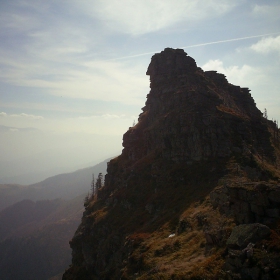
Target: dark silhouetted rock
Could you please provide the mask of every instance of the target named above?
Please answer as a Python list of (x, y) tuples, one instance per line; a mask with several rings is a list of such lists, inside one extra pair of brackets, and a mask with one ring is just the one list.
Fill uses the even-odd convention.
[[(197, 270), (200, 264), (210, 264), (210, 260), (204, 260), (217, 246), (226, 249), (225, 243), (233, 225), (257, 222), (267, 223), (277, 220), (279, 206), (277, 185), (276, 181), (280, 156), (276, 148), (280, 139), (271, 136), (276, 129), (275, 124), (265, 118), (257, 107), (248, 89), (230, 84), (224, 75), (213, 71), (204, 71), (181, 49), (167, 49), (153, 56), (147, 72), (150, 77), (150, 91), (137, 123), (123, 135), (123, 150), (121, 155), (111, 160), (108, 164), (105, 186), (98, 191), (98, 201), (90, 202), (84, 214), (82, 222), (70, 243), (72, 250), (72, 265), (63, 276), (63, 280), (90, 279), (144, 279), (155, 279), (163, 277), (170, 279), (226, 279), (225, 275), (235, 275), (233, 279), (250, 279), (268, 273), (257, 269), (255, 265), (250, 267), (244, 265), (255, 249), (248, 248), (248, 253), (241, 251), (250, 243), (256, 242), (269, 235), (270, 229), (262, 224), (242, 225), (234, 229), (227, 245), (239, 249), (227, 256), (227, 265), (222, 275), (197, 274), (207, 268), (203, 265)], [(177, 268), (175, 256), (181, 256)], [(190, 246), (201, 246), (191, 252)], [(168, 236), (176, 232), (171, 241)], [(242, 261), (233, 255), (242, 256)], [(241, 275), (237, 270), (242, 267)], [(195, 263), (199, 259), (203, 263)], [(222, 272), (215, 268), (216, 273)], [(191, 276), (191, 269), (195, 270)]]

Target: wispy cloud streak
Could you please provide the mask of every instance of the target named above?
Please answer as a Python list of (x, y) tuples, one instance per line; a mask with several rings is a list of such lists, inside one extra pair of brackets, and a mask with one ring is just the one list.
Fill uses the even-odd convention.
[[(280, 34), (280, 32), (274, 32), (276, 33), (271, 33), (258, 35), (243, 37), (236, 38), (224, 40), (210, 42), (192, 45), (181, 47), (179, 48), (184, 49), (185, 49), (189, 48), (205, 46), (209, 45), (225, 43), (237, 41), (246, 40), (254, 38), (259, 38), (273, 35)], [(152, 51), (154, 52), (150, 52), (139, 54), (138, 54), (127, 56), (117, 58), (109, 59), (112, 60), (119, 60), (132, 58), (144, 56), (154, 54), (161, 51)]]
[(275, 32), (277, 33), (271, 33), (267, 34), (257, 35), (245, 37), (236, 38), (232, 39), (217, 41), (212, 42), (204, 43), (193, 45), (182, 47), (181, 47), (182, 49), (194, 47), (198, 47), (203, 46), (216, 44), (225, 43), (236, 41), (247, 40), (247, 39), (258, 38), (266, 36), (277, 35), (275, 34), (280, 34), (280, 32)]

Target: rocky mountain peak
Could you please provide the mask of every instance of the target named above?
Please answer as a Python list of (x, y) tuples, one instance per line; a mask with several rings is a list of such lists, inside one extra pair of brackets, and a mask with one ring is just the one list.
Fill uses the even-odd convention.
[(178, 49), (166, 48), (160, 53), (156, 54), (152, 57), (151, 62), (147, 70), (146, 74), (150, 76), (152, 82), (157, 76), (170, 75), (177, 75), (183, 73), (190, 72), (194, 72), (197, 67), (195, 60), (187, 55), (183, 49)]
[(140, 114), (138, 124), (128, 130), (123, 139), (124, 150), (122, 154), (132, 160), (136, 161), (154, 151), (163, 157), (178, 162), (185, 162), (189, 164), (194, 161), (205, 160), (216, 157), (228, 157), (242, 144), (250, 150), (253, 142), (256, 149), (253, 153), (260, 153), (259, 146), (265, 147), (265, 155), (273, 161), (272, 149), (269, 144), (269, 135), (262, 121), (262, 114), (257, 108), (248, 88), (243, 88), (230, 84), (224, 75), (213, 71), (204, 71), (196, 65), (195, 60), (187, 55), (182, 49), (175, 49), (168, 48), (152, 57), (146, 74), (150, 75), (151, 87), (142, 115)]
[[(150, 91), (137, 123), (123, 135), (123, 153), (109, 162), (104, 187), (98, 191), (98, 198), (86, 202), (82, 222), (70, 243), (72, 250), (72, 265), (63, 276), (63, 280), (90, 279), (279, 279), (279, 256), (280, 244), (280, 187), (278, 181), (280, 177), (280, 134), (277, 124), (266, 119), (258, 109), (248, 89), (230, 84), (224, 75), (213, 71), (203, 71), (183, 50), (167, 48), (152, 57), (147, 73), (150, 77)], [(267, 267), (261, 267), (265, 261)]]

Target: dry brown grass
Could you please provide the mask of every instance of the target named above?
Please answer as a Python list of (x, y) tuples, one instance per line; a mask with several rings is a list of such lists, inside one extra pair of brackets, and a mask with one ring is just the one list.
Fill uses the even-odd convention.
[(206, 254), (206, 242), (204, 232), (204, 227), (196, 218), (202, 216), (206, 218), (205, 223), (209, 222), (212, 227), (223, 226), (230, 224), (227, 220), (210, 207), (207, 201), (201, 204), (194, 203), (185, 211), (181, 215), (179, 219), (184, 219), (189, 221), (191, 227), (180, 234), (176, 233), (173, 237), (168, 237), (175, 232), (171, 230), (170, 224), (167, 222), (161, 226), (158, 230), (152, 233), (135, 233), (129, 236), (129, 240), (133, 240), (134, 248), (131, 258), (132, 265), (128, 266), (127, 271), (129, 275), (135, 275), (135, 278), (126, 278), (130, 279), (214, 279), (215, 275), (219, 274), (223, 263), (219, 253), (220, 247), (213, 248), (212, 255)]
[[(123, 279), (201, 279), (199, 278), (189, 278), (193, 275), (204, 275), (209, 266), (208, 276), (218, 274), (219, 259), (215, 256), (213, 268), (210, 264), (222, 244), (214, 244), (210, 249), (206, 243), (205, 230), (217, 230), (225, 228), (230, 228), (232, 223), (228, 218), (224, 217), (210, 205), (208, 195), (217, 185), (218, 180), (223, 174), (224, 163), (219, 166), (211, 162), (203, 162), (192, 166), (188, 166), (160, 161), (155, 162), (151, 154), (133, 167), (134, 176), (128, 176), (127, 186), (115, 189), (110, 198), (113, 202), (107, 207), (104, 201), (98, 201), (91, 205), (93, 221), (108, 230), (116, 229), (114, 234), (125, 233), (124, 242), (129, 251), (121, 269)], [(150, 176), (151, 166), (158, 168), (161, 172), (161, 181), (157, 182), (155, 178)], [(215, 177), (209, 173), (213, 166), (221, 172), (215, 172)], [(152, 205), (151, 211), (147, 211), (147, 205)], [(181, 228), (181, 221), (186, 222), (185, 227)], [(203, 267), (198, 274), (198, 266)], [(169, 238), (171, 233), (176, 235)]]
[(223, 279), (224, 273), (222, 269), (224, 262), (220, 252), (217, 253), (205, 259), (201, 262), (198, 264), (194, 265), (193, 269), (189, 275), (189, 279), (205, 279), (210, 280)]

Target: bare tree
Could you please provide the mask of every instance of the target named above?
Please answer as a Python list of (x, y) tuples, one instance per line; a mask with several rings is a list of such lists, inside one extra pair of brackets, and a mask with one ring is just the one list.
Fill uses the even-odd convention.
[(266, 119), (268, 119), (267, 111), (266, 107), (264, 110), (263, 117)]
[(103, 186), (103, 175), (104, 174), (100, 173), (99, 172), (98, 177), (96, 180), (95, 188), (98, 190)]
[(95, 184), (94, 180), (95, 182), (94, 176), (94, 172), (92, 175), (91, 190), (91, 197), (93, 198), (95, 195)]

